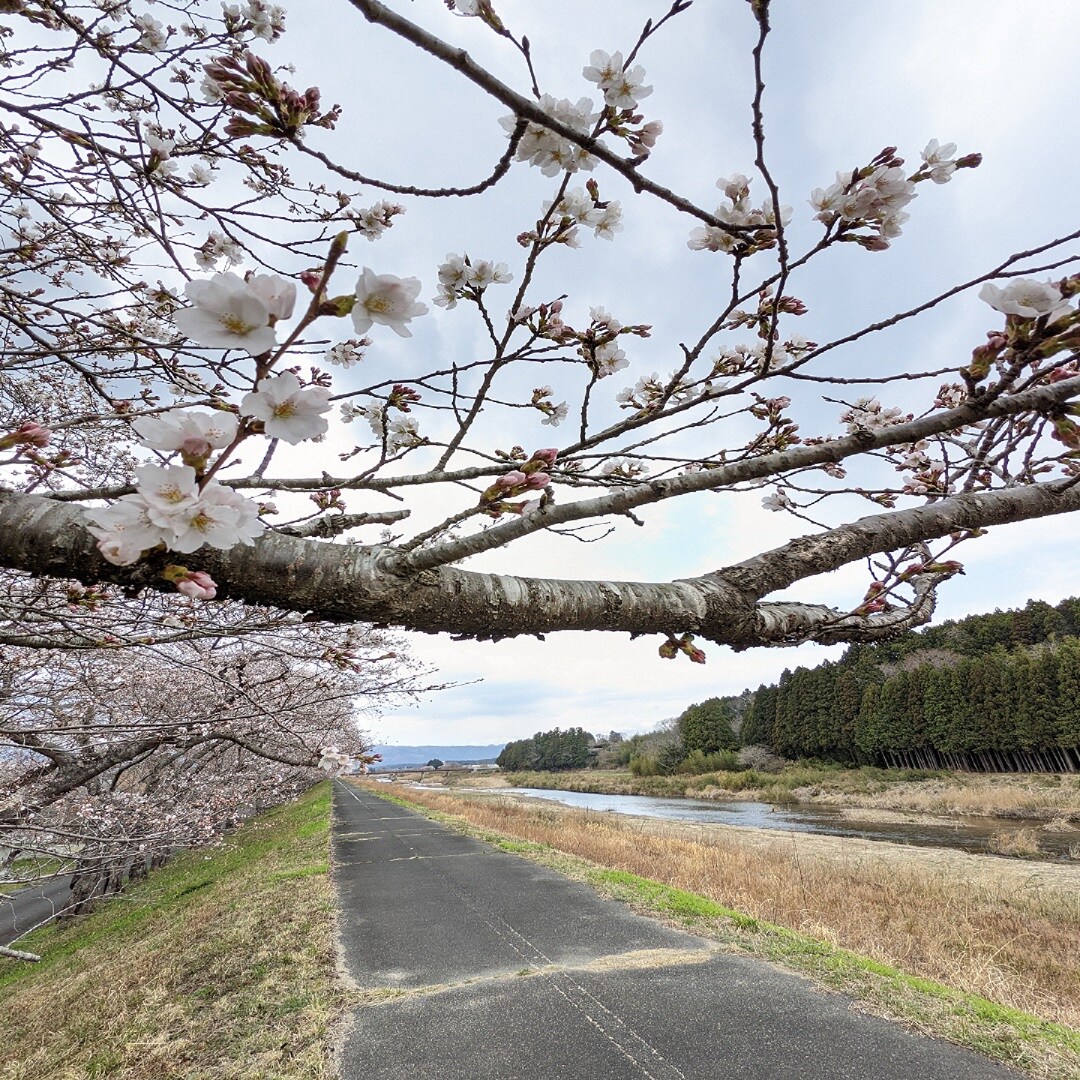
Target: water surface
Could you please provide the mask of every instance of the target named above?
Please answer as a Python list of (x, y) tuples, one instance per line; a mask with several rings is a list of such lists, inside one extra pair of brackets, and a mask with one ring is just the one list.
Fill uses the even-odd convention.
[[(788, 807), (776, 807), (766, 803), (737, 800), (713, 801), (633, 795), (620, 795), (531, 788), (509, 788), (497, 790), (535, 797), (582, 809), (656, 818), (831, 835), (922, 846), (944, 847), (975, 854), (992, 854), (991, 840), (998, 834), (1025, 826), (1021, 821), (987, 818), (960, 818), (949, 824), (925, 820), (912, 812), (910, 822), (888, 823), (852, 820), (844, 810), (832, 807), (804, 804)], [(1080, 846), (1080, 829), (1071, 827), (1062, 831), (1039, 830), (1039, 845), (1050, 858), (1066, 859), (1072, 846)]]

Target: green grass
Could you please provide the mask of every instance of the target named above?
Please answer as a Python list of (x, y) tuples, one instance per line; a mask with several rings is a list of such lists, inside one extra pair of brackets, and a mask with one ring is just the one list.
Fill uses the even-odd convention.
[(591, 886), (605, 896), (627, 903), (640, 912), (669, 921), (693, 933), (713, 939), (731, 951), (748, 954), (811, 977), (819, 983), (857, 999), (870, 1010), (926, 1033), (974, 1049), (997, 1061), (1019, 1068), (1041, 1080), (1078, 1080), (1080, 1076), (1080, 1032), (929, 979), (915, 976), (882, 962), (728, 908), (708, 898), (621, 870), (608, 868), (551, 847), (471, 825), (466, 820), (378, 790), (380, 796), (493, 845), (506, 852), (526, 857)]
[(329, 1077), (327, 1028), (345, 1006), (345, 993), (336, 983), (332, 943), (333, 898), (328, 877), (330, 785), (323, 783), (297, 801), (252, 820), (219, 847), (182, 853), (138, 885), (84, 918), (44, 928), (20, 940), (18, 947), (43, 956), (36, 966), (0, 960), (0, 1079), (5, 1080), (68, 1080), (117, 1077), (126, 1080), (303, 1080)]

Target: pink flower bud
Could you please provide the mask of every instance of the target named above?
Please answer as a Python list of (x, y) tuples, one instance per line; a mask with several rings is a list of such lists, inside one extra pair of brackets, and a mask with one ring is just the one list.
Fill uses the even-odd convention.
[(548, 474), (541, 472), (534, 472), (527, 476), (525, 482), (527, 488), (534, 490), (539, 490), (547, 487), (552, 480)]
[(495, 487), (501, 490), (508, 490), (526, 484), (528, 478), (525, 473), (518, 470), (511, 470), (497, 479), (495, 483)]
[(558, 454), (557, 449), (553, 448), (534, 450), (531, 460), (544, 462), (549, 468), (555, 465)]
[(207, 600), (215, 599), (217, 592), (217, 584), (208, 573), (201, 571), (195, 571), (187, 578), (177, 583), (177, 590), (184, 595), (192, 599)]
[(19, 445), (30, 445), (40, 447), (44, 447), (48, 445), (52, 434), (51, 430), (34, 421), (27, 421), (9, 435), (4, 436), (0, 435), (0, 449), (5, 449)]

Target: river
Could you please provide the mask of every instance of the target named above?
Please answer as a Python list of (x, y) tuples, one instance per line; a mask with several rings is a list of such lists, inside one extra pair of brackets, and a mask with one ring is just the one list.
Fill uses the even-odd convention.
[(1038, 829), (1039, 845), (1045, 858), (1067, 860), (1071, 850), (1080, 849), (1080, 827), (1059, 830), (1039, 829), (1038, 824), (1006, 819), (959, 818), (946, 824), (939, 818), (927, 820), (915, 813), (903, 815), (911, 820), (895, 823), (857, 820), (851, 816), (858, 811), (818, 806), (775, 807), (766, 803), (734, 800), (712, 801), (632, 795), (618, 795), (532, 788), (498, 788), (499, 793), (526, 795), (581, 809), (648, 817), (857, 838), (920, 846), (951, 848), (974, 854), (997, 854), (990, 845), (994, 837), (1029, 824)]

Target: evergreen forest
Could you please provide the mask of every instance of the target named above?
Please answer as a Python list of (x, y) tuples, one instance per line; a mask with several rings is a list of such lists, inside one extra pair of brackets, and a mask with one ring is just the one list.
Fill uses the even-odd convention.
[(851, 646), (839, 661), (784, 672), (778, 684), (758, 687), (742, 719), (740, 743), (766, 746), (788, 758), (812, 757), (851, 763), (871, 763), (922, 768), (955, 768), (982, 771), (1080, 771), (1080, 600), (1072, 598), (1055, 605), (1032, 600), (1022, 609), (974, 616), (902, 635), (887, 643)]

